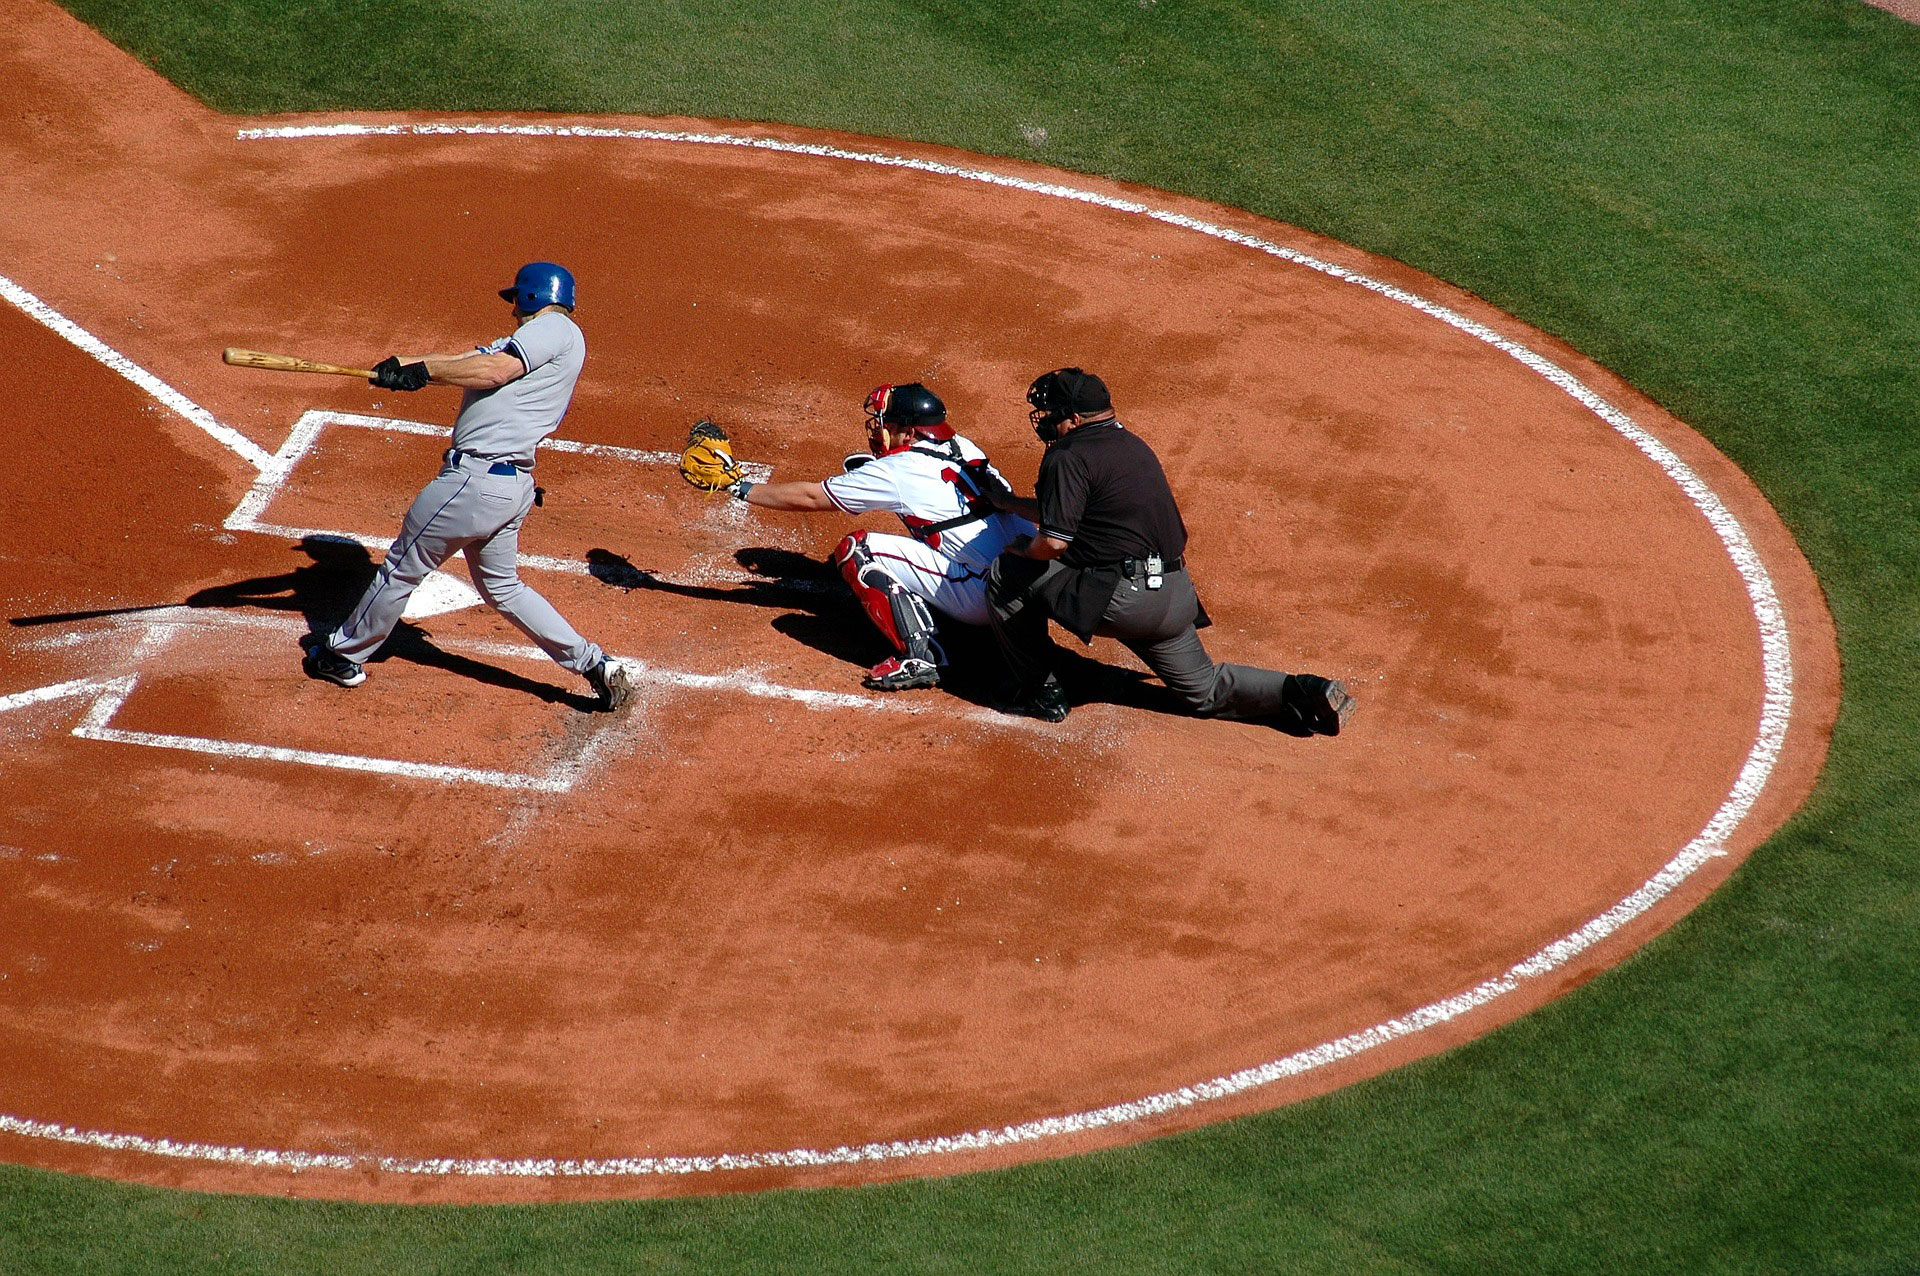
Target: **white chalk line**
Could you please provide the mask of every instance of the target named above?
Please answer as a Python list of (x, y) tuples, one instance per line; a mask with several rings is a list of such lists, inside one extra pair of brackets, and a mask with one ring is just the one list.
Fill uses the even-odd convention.
[(223, 424), (181, 392), (110, 347), (9, 278), (0, 275), (0, 296), (24, 313), (144, 391), (254, 467), (262, 470), (271, 462), (270, 454), (243, 434)]
[(247, 759), (435, 781), (445, 784), (471, 784), (487, 787), (555, 793), (568, 792), (583, 772), (568, 759), (543, 776), (266, 745), (210, 738), (113, 728), (109, 724), (137, 686), (138, 675), (128, 675), (98, 684), (99, 697), (70, 734), (82, 739), (196, 753), (228, 759)]
[[(275, 746), (213, 738), (117, 728), (110, 725), (139, 684), (138, 672), (107, 678), (77, 679), (0, 698), (0, 713), (58, 699), (90, 696), (94, 699), (70, 734), (86, 740), (194, 753), (222, 758), (259, 760), (441, 782), (553, 793), (567, 793), (586, 772), (584, 755), (560, 759), (546, 773), (537, 775)], [(146, 617), (131, 658), (138, 665), (172, 643), (184, 629), (216, 627), (176, 622), (169, 613), (188, 612), (187, 608), (170, 608)], [(247, 627), (287, 628), (299, 625), (291, 620)], [(240, 627), (230, 623), (218, 627)]]
[[(300, 539), (316, 536), (355, 542), (372, 551), (390, 546), (392, 537), (266, 521), (264, 515), (330, 425), (445, 438), (448, 428), (421, 422), (323, 410), (309, 410), (299, 418), (278, 450), (267, 461), (245, 495), (223, 523), (225, 530)], [(616, 460), (642, 465), (678, 465), (679, 453), (549, 438), (539, 445), (540, 450)], [(582, 560), (524, 553), (517, 555), (518, 567), (578, 575), (592, 574), (592, 565)], [(743, 473), (757, 483), (771, 476), (771, 467), (761, 463), (742, 462)], [(728, 501), (719, 510), (733, 522), (743, 521), (747, 509), (743, 503)], [(720, 578), (737, 582), (762, 578), (732, 572), (720, 574)], [(812, 582), (797, 582), (799, 588), (812, 588)]]
[(106, 1149), (263, 1168), (380, 1170), (409, 1175), (553, 1178), (633, 1176), (856, 1164), (1001, 1148), (1127, 1123), (1226, 1098), (1362, 1054), (1475, 1011), (1562, 966), (1644, 914), (1725, 850), (1727, 839), (1751, 811), (1781, 751), (1791, 715), (1793, 683), (1786, 619), (1769, 574), (1742, 526), (1708, 485), (1668, 447), (1559, 365), (1472, 319), (1403, 289), (1239, 231), (1092, 192), (923, 160), (733, 135), (540, 125), (340, 125), (240, 130), (240, 139), (416, 135), (497, 135), (610, 138), (738, 146), (917, 170), (1064, 198), (1145, 216), (1260, 251), (1406, 304), (1504, 352), (1566, 392), (1635, 445), (1684, 491), (1720, 538), (1745, 585), (1760, 634), (1765, 694), (1755, 742), (1730, 792), (1703, 830), (1640, 887), (1583, 926), (1476, 986), (1383, 1023), (1245, 1070), (1124, 1103), (962, 1134), (841, 1146), (705, 1156), (556, 1159), (360, 1157), (177, 1141), (88, 1130), (0, 1115), (0, 1132)]
[[(69, 734), (85, 740), (202, 754), (220, 758), (265, 761), (436, 782), (559, 794), (570, 792), (590, 771), (592, 760), (602, 751), (619, 720), (597, 730), (574, 755), (559, 759), (544, 773), (526, 773), (350, 754), (207, 737), (112, 727), (111, 722), (138, 686), (138, 673), (108, 678), (81, 678), (0, 697), (0, 714), (58, 700), (89, 696), (95, 700)], [(917, 714), (928, 710), (908, 702), (773, 683), (749, 668), (709, 675), (655, 666), (635, 657), (612, 656), (636, 684), (700, 691), (721, 691), (795, 703), (814, 710), (851, 710)], [(178, 606), (147, 613), (138, 621), (118, 620), (115, 627), (139, 626), (144, 632), (133, 659), (145, 660), (184, 629), (268, 629), (287, 632), (306, 629), (304, 622), (290, 618), (212, 615)], [(485, 640), (447, 639), (436, 643), (446, 652), (549, 663), (549, 656), (534, 646)]]
[[(952, 710), (946, 701), (920, 701), (882, 693), (867, 695), (830, 691), (769, 681), (755, 668), (739, 668), (708, 674), (659, 666), (637, 657), (610, 654), (636, 685), (700, 691), (722, 691), (757, 698), (794, 702), (811, 709), (919, 715)], [(308, 628), (303, 620), (208, 611), (179, 606), (144, 613), (140, 619), (116, 618), (104, 629), (37, 640), (23, 645), (29, 649), (64, 647), (97, 640), (129, 627), (162, 624), (171, 629), (262, 628), (297, 634)], [(169, 737), (159, 733), (119, 732), (111, 735), (89, 734), (83, 738), (138, 744), (164, 740), (201, 741), (230, 747), (194, 750), (326, 765), (309, 759), (319, 756), (343, 757), (345, 769), (377, 771), (388, 768), (387, 760), (351, 755), (323, 755), (196, 737)], [(435, 646), (450, 653), (516, 659), (545, 666), (551, 659), (537, 647), (492, 640), (436, 637)], [(0, 712), (88, 693), (106, 685), (101, 679), (80, 679), (0, 697)], [(956, 716), (995, 731), (1026, 734), (1039, 728), (1033, 721), (971, 706)], [(394, 769), (393, 774), (445, 779), (457, 777)], [(431, 767), (407, 762), (406, 767)], [(190, 747), (159, 744), (155, 747)]]

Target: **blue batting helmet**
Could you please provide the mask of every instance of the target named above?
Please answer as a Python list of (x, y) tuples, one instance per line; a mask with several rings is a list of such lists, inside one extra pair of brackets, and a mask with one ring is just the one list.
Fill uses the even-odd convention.
[(571, 272), (554, 263), (534, 262), (520, 268), (511, 287), (499, 291), (502, 299), (512, 301), (519, 313), (530, 314), (555, 303), (570, 310), (575, 306), (575, 282)]

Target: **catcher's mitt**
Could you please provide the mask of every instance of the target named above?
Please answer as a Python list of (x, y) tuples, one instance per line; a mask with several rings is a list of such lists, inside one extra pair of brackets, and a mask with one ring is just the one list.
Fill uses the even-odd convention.
[(743, 476), (742, 469), (731, 453), (731, 446), (725, 431), (710, 421), (702, 420), (692, 427), (687, 446), (680, 457), (679, 470), (684, 480), (694, 486), (710, 492), (725, 490), (740, 482)]

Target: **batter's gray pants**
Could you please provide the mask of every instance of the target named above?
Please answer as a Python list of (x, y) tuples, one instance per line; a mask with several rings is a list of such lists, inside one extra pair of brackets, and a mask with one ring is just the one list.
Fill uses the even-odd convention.
[(428, 574), (457, 552), (465, 552), (473, 583), (483, 599), (511, 621), (556, 662), (582, 675), (605, 659), (602, 649), (582, 637), (540, 593), (521, 582), (517, 570), (517, 535), (535, 497), (531, 473), (493, 474), (484, 458), (463, 457), (446, 463), (439, 475), (423, 489), (409, 509), (402, 528), (375, 577), (349, 617), (327, 640), (331, 649), (360, 664), (375, 653), (401, 619), (410, 594)]
[[(1214, 662), (1206, 651), (1193, 624), (1199, 610), (1191, 576), (1184, 569), (1164, 574), (1162, 589), (1149, 590), (1142, 579), (1122, 579), (1095, 633), (1119, 640), (1132, 651), (1198, 716), (1229, 719), (1300, 718), (1300, 713), (1285, 694), (1290, 674), (1254, 667)], [(1030, 598), (1011, 612), (1000, 600), (1005, 592), (996, 578), (989, 585), (992, 627), (1020, 687), (1035, 688), (1051, 670), (1055, 646), (1047, 633), (1045, 607)], [(999, 577), (1009, 560), (1003, 557), (995, 563), (994, 577)], [(1060, 569), (1051, 562), (1038, 578)]]

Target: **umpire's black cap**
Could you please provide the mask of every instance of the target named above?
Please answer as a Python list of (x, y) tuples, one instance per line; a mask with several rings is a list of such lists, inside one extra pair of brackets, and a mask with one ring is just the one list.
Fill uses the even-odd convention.
[(1063, 417), (1067, 414), (1084, 417), (1110, 411), (1112, 404), (1108, 390), (1102, 378), (1076, 367), (1065, 367), (1042, 375), (1029, 390), (1029, 401)]

